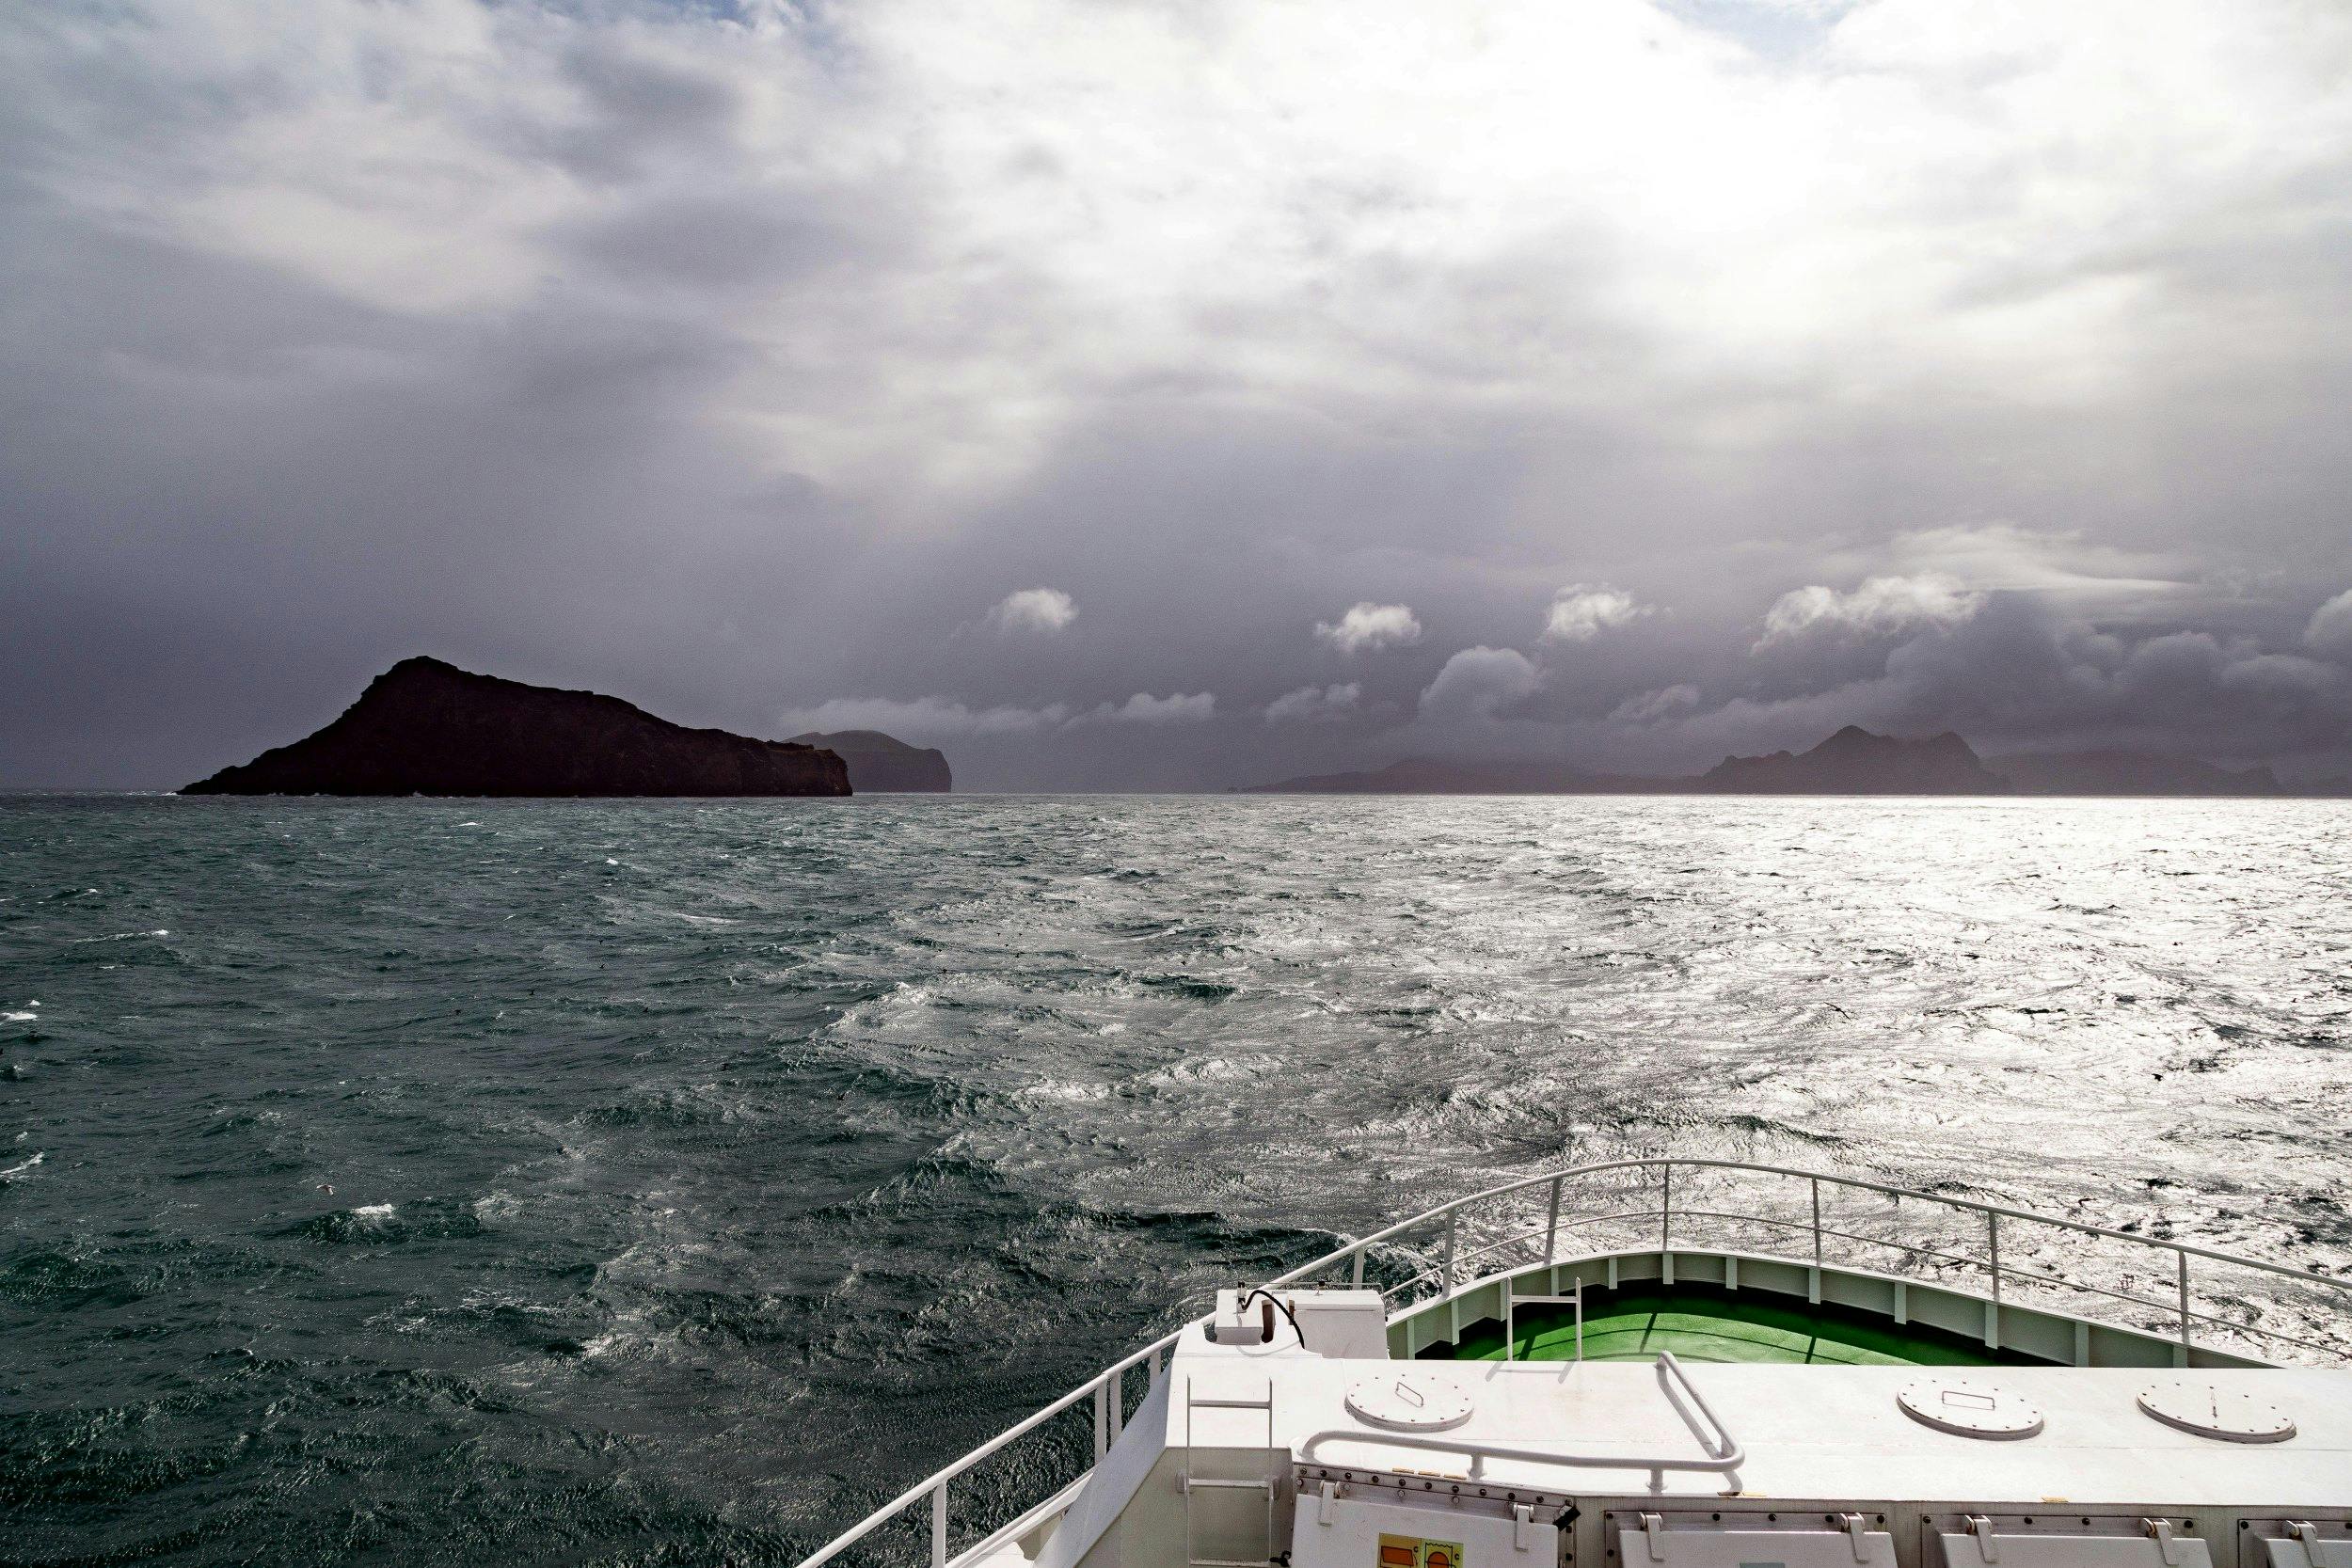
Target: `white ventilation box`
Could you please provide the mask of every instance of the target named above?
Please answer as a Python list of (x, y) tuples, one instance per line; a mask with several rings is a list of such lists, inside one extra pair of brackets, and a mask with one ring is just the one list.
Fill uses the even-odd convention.
[(1309, 1351), (1331, 1358), (1384, 1360), (1388, 1359), (1387, 1309), (1377, 1290), (1300, 1291), (1283, 1298), (1295, 1313)]
[[(1311, 1354), (1332, 1358), (1387, 1360), (1387, 1310), (1378, 1291), (1371, 1290), (1298, 1290), (1273, 1292), (1280, 1307), (1271, 1308), (1263, 1295), (1251, 1291), (1246, 1307), (1242, 1291), (1220, 1291), (1206, 1337), (1215, 1344), (1248, 1348), (1270, 1343), (1277, 1350), (1302, 1344)], [(1273, 1328), (1271, 1340), (1266, 1338), (1265, 1326), (1270, 1310)]]

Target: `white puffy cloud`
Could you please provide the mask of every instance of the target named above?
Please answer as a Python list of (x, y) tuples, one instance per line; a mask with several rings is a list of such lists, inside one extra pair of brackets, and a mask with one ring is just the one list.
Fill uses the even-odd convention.
[(1883, 559), (1895, 576), (1952, 581), (1969, 590), (2026, 592), (2055, 602), (2075, 604), (2098, 612), (2138, 611), (2157, 615), (2195, 588), (2182, 575), (2188, 562), (2177, 552), (2131, 547), (2087, 538), (2079, 530), (2033, 529), (2004, 521), (1906, 531), (1869, 553)]
[(1409, 607), (1400, 604), (1382, 605), (1365, 600), (1351, 607), (1337, 623), (1317, 623), (1314, 635), (1343, 653), (1353, 654), (1393, 645), (1409, 645), (1420, 641), (1423, 629)]
[(1100, 721), (1158, 725), (1200, 722), (1215, 718), (1215, 694), (1205, 691), (1189, 695), (1173, 693), (1162, 698), (1146, 692), (1136, 692), (1120, 705), (1103, 704), (1089, 717)]
[(1318, 687), (1311, 684), (1279, 696), (1266, 706), (1263, 720), (1270, 724), (1296, 722), (1330, 722), (1349, 717), (1359, 710), (1361, 695), (1361, 683), (1353, 682)]
[(1418, 711), (1420, 719), (1438, 723), (1493, 721), (1501, 708), (1532, 695), (1540, 686), (1540, 672), (1526, 656), (1513, 649), (1481, 646), (1462, 650), (1454, 654), (1420, 697)]
[(1040, 707), (1010, 705), (972, 706), (942, 696), (925, 696), (910, 700), (880, 698), (835, 698), (808, 708), (787, 710), (777, 718), (783, 733), (829, 732), (850, 729), (876, 729), (911, 741), (924, 738), (1031, 734), (1057, 727), (1069, 721), (1072, 712), (1066, 705), (1054, 704)]
[(1037, 587), (1011, 592), (987, 613), (986, 624), (1000, 632), (1055, 634), (1068, 627), (1077, 616), (1077, 606), (1070, 594), (1051, 587)]
[(1560, 589), (1549, 607), (1541, 639), (1549, 641), (1583, 642), (1593, 641), (1605, 629), (1625, 625), (1651, 611), (1627, 592), (1606, 585), (1577, 584)]
[(1611, 721), (1639, 726), (1651, 724), (1685, 714), (1697, 707), (1701, 700), (1699, 689), (1689, 682), (1639, 693), (1619, 703), (1608, 717)]
[(2336, 657), (2352, 657), (2352, 590), (2348, 590), (2328, 600), (2312, 614), (2302, 635), (2303, 643), (2315, 652)]
[(1794, 640), (1822, 628), (1842, 633), (1894, 634), (1926, 626), (1952, 626), (1967, 620), (1983, 608), (1985, 595), (1942, 575), (1874, 577), (1845, 593), (1823, 585), (1805, 586), (1784, 594), (1768, 610), (1757, 648)]

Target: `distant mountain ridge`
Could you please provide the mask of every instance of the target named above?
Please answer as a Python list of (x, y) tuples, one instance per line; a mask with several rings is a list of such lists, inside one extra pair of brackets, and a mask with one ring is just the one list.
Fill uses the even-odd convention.
[(1461, 762), (1414, 756), (1375, 770), (1307, 776), (1250, 788), (1252, 793), (1376, 794), (1385, 793), (1450, 794), (1607, 793), (1613, 785), (1632, 782), (1572, 770), (1560, 764), (1537, 760)]
[(2102, 751), (2077, 753), (2015, 754), (1988, 760), (1987, 766), (2010, 781), (2021, 793), (2042, 795), (2094, 795), (2213, 797), (2275, 797), (2288, 793), (2266, 766), (2233, 771), (2194, 758), (2170, 758), (2120, 751)]
[(2328, 779), (2297, 792), (2283, 786), (2266, 767), (2233, 771), (2203, 761), (2115, 751), (1981, 758), (1956, 732), (1908, 740), (1849, 725), (1805, 752), (1727, 757), (1699, 776), (1658, 778), (1586, 772), (1557, 760), (1406, 758), (1378, 769), (1309, 775), (1247, 788), (1248, 793), (1391, 794), (1671, 794), (1713, 793), (1802, 794), (2070, 795), (2273, 797), (2297, 793), (2328, 798), (2352, 793), (2352, 782)]
[(841, 755), (848, 767), (852, 788), (861, 793), (886, 792), (912, 793), (952, 792), (952, 773), (944, 752), (936, 748), (920, 748), (876, 730), (849, 730), (838, 732), (807, 732), (791, 737), (792, 742), (823, 748)]
[(1701, 777), (1696, 787), (1711, 792), (1822, 794), (1996, 794), (2010, 791), (2010, 783), (1988, 770), (1963, 738), (1951, 731), (1915, 741), (1883, 736), (1849, 724), (1805, 752), (1728, 757)]
[(844, 760), (827, 750), (670, 723), (613, 696), (534, 686), (469, 672), (435, 657), (405, 658), (376, 677), (346, 711), (318, 732), (184, 787), (183, 794), (389, 796), (596, 797), (848, 796), (852, 790)]

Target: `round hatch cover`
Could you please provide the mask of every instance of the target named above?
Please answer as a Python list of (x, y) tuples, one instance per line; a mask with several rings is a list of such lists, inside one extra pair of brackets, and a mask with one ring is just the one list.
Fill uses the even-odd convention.
[(1990, 1439), (2024, 1439), (2039, 1433), (2044, 1427), (2043, 1413), (2021, 1396), (1989, 1384), (1968, 1379), (1939, 1377), (1919, 1380), (1901, 1388), (1897, 1402), (1909, 1416), (1935, 1429), (1960, 1435)]
[(2210, 1384), (2171, 1380), (2150, 1386), (2137, 1395), (2139, 1409), (2160, 1422), (2200, 1435), (2238, 1443), (2281, 1442), (2296, 1435), (2296, 1426), (2278, 1406), (2244, 1392), (2226, 1392)]
[(1441, 1431), (1459, 1426), (1470, 1418), (1473, 1408), (1470, 1395), (1458, 1384), (1447, 1377), (1419, 1371), (1365, 1378), (1350, 1386), (1345, 1400), (1350, 1412), (1366, 1423), (1393, 1430)]

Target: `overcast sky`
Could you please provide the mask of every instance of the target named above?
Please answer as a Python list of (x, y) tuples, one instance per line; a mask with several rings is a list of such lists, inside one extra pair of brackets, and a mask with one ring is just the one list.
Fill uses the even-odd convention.
[(1848, 721), (1911, 735), (1955, 727), (1985, 752), (2116, 745), (2319, 772), (2352, 768), (2352, 8), (2336, 0), (849, 0), (834, 5), (475, 4), (471, 0), (42, 0), (0, 13), (0, 784), (174, 785), (316, 727), (402, 655), (623, 695), (671, 718), (771, 735), (866, 724), (946, 748), (971, 787), (1213, 787), (1434, 752), (1534, 755), (1656, 772), (1818, 739)]

